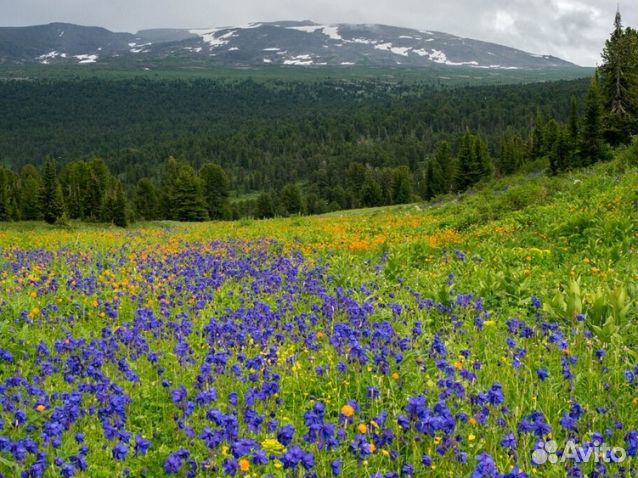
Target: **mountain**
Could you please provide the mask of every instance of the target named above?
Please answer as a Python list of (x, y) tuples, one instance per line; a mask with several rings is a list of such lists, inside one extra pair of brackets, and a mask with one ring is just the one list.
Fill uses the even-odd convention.
[(87, 27), (61, 23), (28, 27), (0, 27), (0, 63), (121, 62), (141, 63), (169, 59), (193, 63), (204, 63), (239, 66), (264, 65), (338, 65), (405, 66), (417, 67), (438, 64), (494, 69), (536, 69), (575, 66), (567, 61), (548, 55), (539, 55), (492, 43), (459, 37), (445, 33), (374, 24), (318, 24), (311, 21), (278, 21), (235, 26), (195, 29), (153, 29), (140, 31), (135, 34), (114, 32), (98, 27)]
[(83, 63), (95, 62), (99, 57), (108, 57), (126, 49), (130, 42), (134, 42), (136, 37), (129, 33), (116, 33), (100, 27), (89, 27), (63, 23), (53, 23), (46, 25), (22, 27), (0, 27), (0, 63), (50, 63), (64, 61)]

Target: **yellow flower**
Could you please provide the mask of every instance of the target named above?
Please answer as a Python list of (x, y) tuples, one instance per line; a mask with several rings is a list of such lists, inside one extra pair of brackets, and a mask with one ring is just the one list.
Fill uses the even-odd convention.
[(261, 443), (262, 448), (267, 451), (272, 452), (279, 451), (283, 450), (284, 446), (277, 439), (271, 438), (265, 438)]
[(474, 441), (476, 438), (476, 436), (475, 435), (470, 433), (468, 436), (468, 440), (470, 441)]
[(483, 324), (486, 326), (491, 326), (495, 325), (495, 321), (493, 320), (487, 320), (486, 322), (485, 320)]
[(392, 380), (396, 381), (398, 380), (400, 376), (398, 372), (393, 372), (391, 375)]
[(376, 445), (374, 443), (370, 443), (368, 444), (370, 452), (370, 453), (374, 453), (376, 450)]
[(367, 432), (367, 425), (364, 423), (360, 423), (357, 427), (357, 431), (362, 434)]

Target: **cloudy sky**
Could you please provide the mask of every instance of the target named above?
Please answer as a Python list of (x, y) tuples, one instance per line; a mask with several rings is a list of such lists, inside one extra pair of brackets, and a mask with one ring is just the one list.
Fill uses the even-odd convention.
[[(0, 26), (15, 26), (40, 24), (58, 21), (102, 26), (112, 30), (133, 32), (144, 28), (167, 27), (207, 27), (242, 24), (254, 21), (299, 20), (309, 19), (322, 23), (378, 23), (441, 31), (467, 37), (500, 43), (534, 53), (551, 54), (582, 65), (596, 65), (604, 42), (611, 30), (616, 8), (616, 0), (319, 0), (54, 0), (0, 0)], [(633, 0), (620, 0), (620, 6), (625, 25), (638, 26), (638, 11)]]

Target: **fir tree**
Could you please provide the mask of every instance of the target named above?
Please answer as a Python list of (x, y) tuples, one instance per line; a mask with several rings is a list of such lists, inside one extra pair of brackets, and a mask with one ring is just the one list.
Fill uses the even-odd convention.
[(256, 207), (256, 214), (258, 218), (270, 218), (274, 217), (275, 213), (275, 208), (274, 199), (272, 193), (267, 191), (263, 191), (258, 197)]
[(280, 193), (280, 200), (279, 202), (283, 213), (286, 215), (302, 214), (304, 210), (303, 199), (299, 187), (295, 184), (288, 183), (283, 187)]
[(549, 147), (548, 156), (551, 174), (555, 176), (558, 172), (565, 171), (570, 165), (570, 158), (572, 150), (572, 143), (571, 143), (568, 131), (562, 126), (558, 126), (553, 144)]
[(228, 199), (229, 197), (229, 188), (230, 182), (227, 174), (221, 166), (213, 163), (207, 163), (202, 166), (199, 174), (203, 181), (204, 195), (207, 206), (208, 214), (211, 219), (229, 219), (230, 211)]
[(115, 225), (119, 227), (125, 228), (128, 226), (127, 211), (127, 203), (124, 191), (121, 182), (118, 181), (116, 185), (113, 204), (113, 211), (112, 220)]
[(537, 108), (534, 118), (528, 146), (528, 154), (530, 159), (533, 160), (537, 159), (543, 156), (544, 152), (544, 140), (543, 136), (544, 126), (544, 120), (541, 112), (539, 108)]
[(29, 164), (23, 167), (20, 173), (20, 198), (19, 202), (20, 214), (22, 220), (37, 220), (42, 218), (40, 207), (39, 194), (42, 187), (42, 179), (37, 169), (33, 165)]
[(569, 132), (570, 138), (574, 146), (577, 142), (579, 133), (579, 125), (578, 106), (576, 98), (573, 95), (570, 100)]
[(412, 176), (407, 166), (402, 166), (394, 170), (392, 185), (393, 192), (393, 196), (392, 200), (394, 204), (405, 204), (411, 202), (413, 194)]
[(64, 215), (64, 206), (61, 186), (57, 178), (55, 162), (50, 157), (45, 160), (42, 177), (42, 188), (40, 194), (40, 199), (41, 209), (44, 219), (47, 223), (52, 224), (59, 220)]
[(614, 31), (606, 42), (602, 55), (603, 62), (599, 68), (601, 92), (603, 99), (605, 113), (603, 119), (605, 137), (611, 144), (628, 143), (631, 135), (638, 132), (638, 37), (637, 31), (630, 28), (623, 29), (620, 11), (617, 11), (614, 24)]
[(160, 209), (159, 195), (156, 187), (152, 181), (148, 178), (141, 178), (137, 183), (134, 194), (134, 204), (137, 217), (143, 220), (151, 220), (159, 218), (159, 207)]
[(476, 172), (477, 166), (474, 159), (474, 136), (467, 129), (461, 141), (459, 148), (457, 160), (457, 169), (454, 184), (454, 188), (455, 192), (462, 192), (468, 188), (476, 182)]
[(594, 74), (586, 98), (585, 110), (580, 142), (580, 166), (586, 166), (606, 158), (605, 149), (602, 137), (602, 101), (599, 88), (598, 78), (597, 74)]
[(10, 195), (10, 185), (9, 180), (10, 170), (7, 169), (0, 165), (0, 221), (9, 221), (11, 218), (9, 201)]
[(511, 174), (518, 170), (524, 161), (525, 151), (523, 140), (521, 138), (516, 132), (509, 128), (506, 131), (501, 144), (500, 154), (498, 160), (498, 173), (504, 175)]
[(203, 185), (201, 180), (190, 165), (186, 164), (181, 164), (177, 171), (168, 195), (171, 213), (171, 217), (180, 221), (203, 221), (208, 219), (208, 214), (203, 194)]
[(434, 156), (429, 159), (427, 163), (425, 182), (425, 199), (429, 200), (441, 194), (449, 193), (451, 178), (444, 173), (449, 168), (453, 161), (450, 145), (447, 141), (442, 141), (438, 146)]

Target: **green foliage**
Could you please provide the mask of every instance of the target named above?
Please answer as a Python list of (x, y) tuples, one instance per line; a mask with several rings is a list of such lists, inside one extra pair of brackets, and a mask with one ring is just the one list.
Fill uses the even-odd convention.
[(598, 79), (597, 75), (594, 75), (587, 95), (582, 129), (580, 141), (580, 166), (586, 166), (605, 159), (609, 156), (603, 141), (602, 118), (603, 111), (602, 106), (602, 99), (600, 93)]
[(286, 184), (279, 193), (279, 204), (282, 209), (283, 215), (294, 215), (303, 214), (304, 210), (303, 198), (299, 187), (295, 184)]
[(206, 204), (203, 193), (203, 183), (194, 170), (189, 164), (178, 162), (174, 177), (170, 179), (170, 188), (167, 193), (169, 212), (169, 217), (181, 221), (203, 221), (208, 219), (208, 214)]
[(153, 220), (161, 217), (160, 204), (160, 198), (156, 185), (148, 178), (141, 178), (136, 185), (134, 193), (134, 205), (137, 217), (143, 220)]
[(65, 211), (63, 198), (62, 189), (57, 177), (55, 161), (49, 157), (44, 164), (42, 186), (40, 193), (40, 202), (44, 220), (49, 224), (53, 224), (60, 219)]
[(474, 135), (467, 129), (460, 144), (457, 161), (457, 166), (454, 189), (458, 192), (463, 191), (473, 186), (482, 179), (491, 176), (493, 168), (486, 142), (480, 135)]
[(203, 181), (204, 195), (207, 206), (208, 214), (211, 219), (230, 219), (231, 213), (228, 202), (230, 181), (228, 176), (220, 165), (212, 163), (205, 163), (199, 171), (199, 175)]
[(602, 52), (602, 63), (598, 70), (604, 107), (604, 113), (603, 122), (605, 139), (612, 145), (629, 142), (632, 135), (638, 134), (638, 32), (631, 28), (623, 29), (620, 12), (618, 12), (615, 19), (615, 27)]
[(39, 193), (42, 187), (42, 179), (38, 170), (32, 165), (25, 165), (20, 172), (19, 185), (20, 192), (19, 199), (20, 218), (23, 220), (37, 220), (42, 218), (42, 215), (39, 200)]

